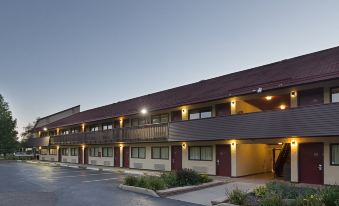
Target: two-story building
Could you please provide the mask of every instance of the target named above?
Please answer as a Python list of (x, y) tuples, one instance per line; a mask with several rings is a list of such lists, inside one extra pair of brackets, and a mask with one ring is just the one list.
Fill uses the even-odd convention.
[(76, 113), (34, 129), (37, 135), (50, 143), (40, 147), (41, 159), (72, 163), (166, 171), (188, 168), (212, 175), (238, 177), (263, 173), (274, 173), (276, 177), (282, 177), (293, 182), (321, 184), (339, 184), (339, 47), (336, 47), (258, 67), (139, 97)]

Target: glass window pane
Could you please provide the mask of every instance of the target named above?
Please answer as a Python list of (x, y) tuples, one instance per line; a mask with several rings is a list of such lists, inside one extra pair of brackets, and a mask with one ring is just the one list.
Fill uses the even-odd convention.
[(113, 155), (113, 149), (112, 148), (108, 148), (108, 157), (112, 157)]
[(189, 159), (192, 160), (200, 160), (200, 147), (190, 147), (189, 150)]
[(155, 159), (160, 159), (160, 147), (152, 147), (152, 158)]
[(132, 126), (138, 126), (139, 124), (139, 120), (137, 119), (132, 119)]
[(141, 119), (139, 119), (139, 126), (142, 126), (146, 124), (146, 120), (143, 118)]
[(189, 118), (190, 120), (195, 119), (199, 119), (200, 117), (200, 113), (198, 112), (192, 112), (189, 114)]
[(169, 159), (169, 147), (161, 147), (161, 159)]
[(168, 114), (164, 114), (162, 115), (161, 116), (161, 123), (165, 123), (169, 122), (169, 118)]
[(339, 165), (339, 145), (331, 145), (331, 152), (332, 150), (331, 158), (332, 156), (331, 160), (331, 164), (334, 165)]
[(212, 117), (212, 112), (210, 111), (203, 111), (205, 112), (201, 112), (201, 118), (208, 118)]
[(152, 124), (159, 124), (160, 122), (160, 116), (156, 115), (158, 116), (152, 116)]
[(144, 147), (140, 147), (142, 148), (139, 148), (139, 158), (145, 158), (146, 154), (145, 148)]
[(131, 153), (131, 157), (134, 158), (138, 158), (138, 148), (136, 147), (132, 147)]
[(201, 147), (201, 160), (212, 160), (212, 147)]
[(339, 102), (339, 88), (336, 88), (332, 89), (332, 97), (331, 98), (333, 103), (338, 102)]

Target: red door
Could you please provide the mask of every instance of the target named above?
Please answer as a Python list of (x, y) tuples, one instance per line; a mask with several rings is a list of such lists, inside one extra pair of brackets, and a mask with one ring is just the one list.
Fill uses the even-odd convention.
[(216, 175), (219, 176), (225, 176), (230, 177), (231, 175), (231, 152), (230, 145), (216, 145)]
[(171, 169), (174, 170), (178, 170), (182, 169), (182, 146), (178, 145), (176, 146), (172, 146), (171, 149)]
[(84, 150), (84, 164), (88, 164), (88, 148), (87, 146)]
[(62, 158), (61, 152), (61, 148), (59, 148), (58, 151), (58, 162), (61, 162)]
[(114, 147), (114, 167), (120, 167), (120, 147)]
[(323, 163), (323, 147), (324, 149), (323, 143), (303, 143), (299, 145), (299, 182), (303, 183), (316, 184), (323, 184), (324, 180)]
[(78, 150), (78, 164), (83, 164), (83, 160), (82, 157), (83, 159), (83, 155), (82, 151), (83, 151), (81, 147), (79, 147)]
[(129, 168), (129, 147), (123, 147), (123, 167), (128, 168)]

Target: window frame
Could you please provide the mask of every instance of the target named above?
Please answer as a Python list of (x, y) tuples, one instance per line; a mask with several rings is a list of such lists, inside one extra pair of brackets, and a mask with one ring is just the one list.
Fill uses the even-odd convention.
[[(131, 153), (130, 157), (136, 159), (146, 159), (146, 147), (131, 147)], [(140, 149), (144, 149), (145, 150), (144, 155), (145, 153), (144, 157), (140, 157)], [(137, 151), (137, 156), (135, 156), (137, 157), (133, 156), (133, 149), (134, 149), (137, 148), (138, 152)]]
[[(165, 160), (169, 160), (169, 146), (152, 146), (151, 149), (151, 159), (156, 159)], [(160, 150), (160, 157), (158, 158), (154, 158), (153, 149), (155, 148), (159, 148)], [(168, 149), (167, 152), (167, 158), (162, 158), (162, 148), (166, 148)]]
[[(102, 147), (101, 150), (102, 148), (102, 153), (101, 151), (102, 157), (113, 157), (113, 148), (111, 147)], [(112, 153), (111, 151), (111, 155), (109, 155), (108, 149), (111, 149)], [(103, 151), (106, 150), (106, 152)]]
[[(58, 153), (57, 149), (55, 148), (49, 148), (49, 152), (48, 150), (49, 154), (50, 155), (57, 155)], [(55, 151), (55, 153), (54, 153), (50, 151)]]
[(113, 124), (107, 123), (105, 124), (103, 124), (102, 127), (102, 131), (106, 131), (114, 129), (113, 128)]
[(330, 155), (329, 153), (330, 157), (330, 166), (339, 166), (339, 162), (337, 163), (333, 163), (332, 157), (333, 159), (332, 154), (333, 148), (331, 147), (335, 146), (338, 146), (339, 148), (339, 143), (332, 143), (328, 146), (330, 146)]
[(78, 152), (77, 149), (79, 148), (70, 148), (70, 156), (78, 156)]
[[(213, 116), (212, 107), (205, 107), (203, 108), (193, 109), (188, 111), (188, 116), (189, 120), (205, 119), (212, 118)], [(206, 117), (202, 118), (201, 115), (201, 114), (205, 112), (210, 112), (211, 114), (211, 116), (210, 117)], [(192, 113), (197, 113), (199, 114), (199, 118), (193, 119), (191, 119), (191, 114), (194, 114)]]
[[(213, 146), (209, 145), (211, 146), (189, 146), (188, 149), (188, 160), (193, 161), (213, 161)], [(201, 159), (201, 148), (203, 148), (204, 147), (211, 148), (211, 159), (209, 160), (205, 160)], [(191, 159), (191, 156), (190, 151), (192, 148), (193, 147), (198, 147), (199, 149), (199, 159)]]
[[(100, 147), (90, 147), (89, 156), (92, 157), (101, 157), (102, 154), (100, 152)], [(92, 151), (94, 148), (94, 153), (93, 151), (94, 155), (92, 155)], [(97, 149), (97, 153), (96, 151)]]
[[(61, 148), (61, 155), (64, 156), (69, 156), (69, 152), (68, 148)], [(64, 152), (65, 151), (67, 152)], [(65, 154), (64, 155), (64, 153), (65, 153)]]
[(333, 101), (332, 93), (333, 95), (332, 91), (335, 89), (338, 89), (339, 91), (339, 86), (337, 87), (331, 87), (330, 90), (330, 102), (333, 103), (339, 103), (339, 102), (333, 102)]

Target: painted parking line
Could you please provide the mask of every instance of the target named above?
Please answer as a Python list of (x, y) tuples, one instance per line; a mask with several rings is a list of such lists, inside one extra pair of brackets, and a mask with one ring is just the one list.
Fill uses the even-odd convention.
[(89, 174), (77, 175), (63, 176), (48, 178), (46, 179), (55, 179), (64, 178), (79, 177), (95, 176), (100, 175), (114, 175), (111, 173), (96, 173), (94, 174)]
[(81, 181), (84, 183), (96, 182), (105, 181), (114, 180), (119, 178), (108, 178), (106, 179), (101, 179), (95, 180)]

